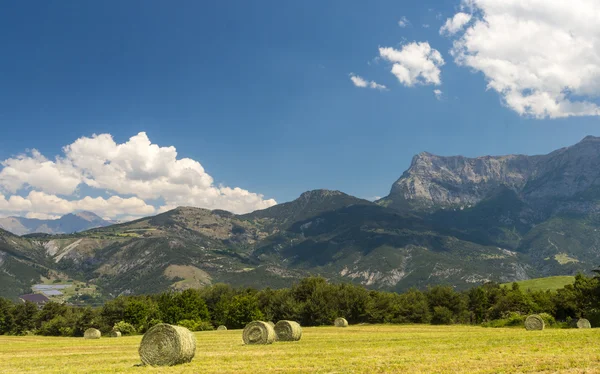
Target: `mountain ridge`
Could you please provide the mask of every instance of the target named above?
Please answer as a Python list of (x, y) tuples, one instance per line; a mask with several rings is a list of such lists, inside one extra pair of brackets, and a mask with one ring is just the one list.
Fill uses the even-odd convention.
[(92, 228), (111, 225), (112, 222), (103, 219), (94, 213), (87, 211), (80, 211), (66, 214), (56, 219), (42, 219), (13, 216), (4, 218), (0, 218), (0, 227), (17, 235), (23, 235), (36, 233), (55, 234), (73, 233), (86, 230)]
[[(2, 235), (0, 250), (13, 266), (25, 266), (31, 275), (25, 279), (18, 277), (12, 269), (4, 269), (14, 276), (11, 292), (24, 289), (40, 271), (52, 271), (96, 285), (107, 295), (147, 293), (224, 282), (235, 286), (280, 287), (287, 286), (305, 276), (318, 274), (335, 281), (349, 281), (375, 288), (401, 291), (413, 287), (423, 288), (435, 284), (449, 284), (461, 289), (488, 281), (503, 283), (544, 276), (569, 275), (594, 269), (600, 264), (600, 234), (597, 230), (600, 220), (600, 195), (595, 188), (596, 165), (600, 165), (600, 138), (588, 137), (578, 144), (539, 156), (510, 155), (469, 158), (460, 156), (444, 157), (422, 152), (392, 187), (390, 195), (374, 203), (334, 190), (308, 190), (295, 200), (241, 216), (222, 210), (181, 207), (151, 217), (72, 234), (12, 236)], [(422, 186), (412, 190), (406, 186)]]
[[(486, 198), (499, 187), (506, 187), (515, 191), (521, 198), (538, 207), (543, 204), (543, 200), (563, 199), (565, 205), (578, 194), (587, 192), (594, 188), (600, 189), (600, 170), (596, 167), (600, 162), (600, 137), (587, 136), (581, 141), (574, 145), (556, 150), (545, 155), (528, 156), (524, 155), (484, 156), (472, 158), (461, 156), (439, 156), (426, 152), (420, 153), (414, 157), (409, 168), (393, 185), (388, 196), (377, 202), (382, 205), (398, 209), (429, 209), (465, 207), (475, 204)], [(587, 210), (599, 208), (588, 206)]]

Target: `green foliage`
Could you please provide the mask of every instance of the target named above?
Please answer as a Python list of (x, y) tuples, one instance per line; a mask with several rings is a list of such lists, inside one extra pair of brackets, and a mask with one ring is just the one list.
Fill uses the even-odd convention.
[(23, 335), (27, 331), (31, 331), (35, 329), (36, 316), (38, 312), (38, 309), (36, 305), (30, 302), (16, 304), (12, 311), (12, 313), (14, 324), (13, 332), (17, 335)]
[(197, 289), (188, 289), (181, 292), (169, 292), (158, 295), (157, 300), (158, 308), (160, 311), (161, 318), (165, 323), (174, 324), (182, 320), (191, 319), (210, 320), (210, 315), (206, 303)]
[(141, 333), (144, 333), (154, 326), (158, 324), (163, 323), (163, 321), (159, 319), (152, 319), (146, 323), (146, 324), (142, 326), (137, 330)]
[(453, 288), (449, 286), (436, 286), (428, 289), (426, 295), (432, 314), (432, 318), (431, 322), (434, 324), (451, 324), (455, 322), (461, 322), (468, 323), (470, 319), (467, 308), (469, 299), (466, 295), (455, 292)]
[(366, 323), (479, 324), (489, 327), (523, 326), (525, 317), (530, 314), (540, 314), (548, 327), (563, 327), (572, 318), (588, 318), (593, 326), (600, 326), (600, 280), (579, 274), (575, 278), (574, 283), (554, 292), (524, 290), (520, 284), (514, 283), (509, 287), (488, 283), (460, 293), (448, 286), (434, 286), (424, 292), (412, 289), (400, 294), (391, 292), (368, 290), (354, 284), (331, 284), (321, 277), (305, 278), (289, 289), (265, 289), (260, 292), (248, 287), (238, 289), (218, 284), (201, 290), (191, 289), (180, 292), (170, 292), (149, 296), (121, 296), (104, 304), (102, 308), (78, 307), (49, 302), (41, 310), (31, 303), (14, 304), (8, 300), (0, 298), (0, 334), (25, 334), (29, 332), (51, 336), (82, 336), (86, 328), (95, 327), (106, 333), (114, 328), (125, 334), (145, 333), (150, 327), (162, 322), (181, 325), (193, 331), (212, 330), (213, 326), (223, 324), (230, 328), (242, 328), (253, 320), (297, 320), (304, 326), (331, 325), (336, 317), (343, 316), (352, 324)]
[(433, 312), (431, 320), (431, 324), (438, 325), (449, 325), (454, 323), (454, 318), (453, 320), (454, 315), (452, 311), (448, 308), (444, 306), (436, 306), (433, 308)]
[(556, 327), (557, 325), (557, 323), (554, 317), (551, 315), (547, 313), (541, 313), (537, 314), (544, 320), (544, 323), (546, 327)]
[(122, 335), (135, 335), (137, 332), (136, 328), (130, 323), (123, 321), (121, 321), (116, 323), (113, 327), (113, 329), (122, 333)]
[(14, 328), (13, 305), (9, 300), (4, 298), (0, 298), (0, 335), (9, 334)]
[(74, 336), (83, 336), (84, 332), (89, 328), (98, 328), (102, 325), (101, 322), (101, 317), (99, 311), (88, 307), (84, 307), (79, 310), (79, 314), (74, 324), (73, 333)]
[(262, 320), (264, 316), (262, 312), (259, 310), (258, 299), (256, 295), (246, 294), (241, 294), (233, 297), (229, 302), (225, 309), (225, 325), (229, 328), (242, 328), (250, 322), (257, 320)]
[(525, 320), (527, 316), (522, 315), (517, 312), (509, 312), (504, 315), (503, 318), (498, 319), (482, 323), (482, 327), (493, 327), (497, 328), (504, 327), (523, 327)]
[(197, 320), (182, 320), (177, 323), (177, 325), (184, 327), (191, 331), (207, 331), (214, 330), (214, 326), (209, 322)]
[(57, 316), (42, 323), (40, 328), (38, 329), (37, 334), (47, 336), (63, 336), (67, 337), (69, 336), (73, 336), (74, 330), (72, 326), (72, 321), (70, 321), (66, 318), (62, 316)]

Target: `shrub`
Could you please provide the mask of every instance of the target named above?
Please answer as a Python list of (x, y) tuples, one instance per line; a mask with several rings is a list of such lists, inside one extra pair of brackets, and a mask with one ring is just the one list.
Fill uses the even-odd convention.
[(546, 326), (547, 327), (556, 327), (557, 325), (557, 323), (554, 317), (551, 315), (547, 313), (540, 313), (539, 316), (543, 319)]
[(508, 327), (522, 327), (526, 318), (527, 317), (517, 312), (508, 312), (503, 315), (503, 318), (482, 323), (482, 327), (491, 327), (495, 328)]
[(151, 328), (159, 324), (163, 323), (163, 321), (159, 319), (152, 319), (138, 329), (140, 333), (144, 333), (148, 331)]
[(182, 320), (177, 323), (178, 326), (184, 327), (191, 331), (206, 331), (213, 330), (214, 328), (210, 322), (203, 321), (197, 320)]
[(119, 321), (121, 322), (118, 322), (114, 325), (113, 330), (119, 331), (124, 335), (135, 335), (137, 332), (136, 328), (131, 324), (123, 321)]

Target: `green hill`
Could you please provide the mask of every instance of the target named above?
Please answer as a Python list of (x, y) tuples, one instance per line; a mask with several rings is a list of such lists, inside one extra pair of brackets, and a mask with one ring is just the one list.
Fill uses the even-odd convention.
[[(522, 289), (534, 291), (557, 290), (569, 284), (573, 284), (575, 280), (575, 276), (552, 276), (554, 277), (549, 277), (526, 280), (517, 282)], [(513, 283), (506, 283), (502, 285), (505, 286), (510, 287)]]

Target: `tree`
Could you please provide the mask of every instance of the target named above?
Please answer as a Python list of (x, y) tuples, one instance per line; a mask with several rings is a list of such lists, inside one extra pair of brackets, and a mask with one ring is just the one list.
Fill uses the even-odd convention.
[(54, 319), (55, 317), (62, 316), (67, 312), (68, 307), (62, 304), (51, 301), (51, 302), (46, 303), (36, 316), (36, 327), (40, 328), (43, 323)]
[(158, 307), (155, 301), (146, 297), (131, 297), (127, 302), (123, 311), (124, 321), (132, 325), (139, 330), (146, 326), (150, 320), (160, 317)]
[(401, 294), (398, 299), (399, 303), (398, 316), (394, 322), (399, 323), (429, 323), (431, 318), (428, 301), (428, 299), (425, 294), (415, 289), (411, 289), (405, 293)]
[(233, 297), (227, 305), (225, 317), (225, 325), (229, 328), (243, 328), (250, 322), (263, 319), (263, 314), (260, 310), (258, 304), (258, 300), (257, 295), (241, 294)]
[(489, 307), (489, 303), (488, 296), (485, 291), (483, 287), (474, 287), (467, 293), (468, 297), (468, 307), (471, 313), (472, 317), (472, 322), (478, 324), (484, 321), (486, 316), (486, 312)]
[(426, 294), (431, 312), (434, 312), (434, 307), (444, 307), (451, 311), (455, 318), (460, 318), (467, 310), (467, 302), (465, 298), (462, 294), (455, 292), (451, 286), (436, 286), (429, 288)]
[(181, 292), (169, 292), (159, 295), (157, 301), (161, 316), (161, 319), (166, 323), (175, 324), (179, 321), (184, 320), (195, 320), (210, 321), (210, 316), (205, 302), (197, 289), (188, 289)]
[(338, 315), (343, 316), (352, 324), (359, 323), (367, 321), (373, 303), (367, 290), (363, 287), (353, 285), (344, 283), (336, 286), (332, 289), (336, 296)]
[(212, 324), (217, 325), (225, 324), (225, 318), (226, 308), (229, 302), (237, 293), (231, 286), (223, 284), (216, 284), (200, 291), (202, 296), (206, 303), (211, 319)]
[(38, 313), (38, 307), (34, 303), (28, 302), (18, 304), (14, 307), (12, 311), (14, 323), (13, 331), (18, 335), (25, 333), (27, 331), (33, 331), (35, 328), (36, 316)]
[(0, 298), (0, 335), (7, 334), (11, 332), (14, 328), (14, 321), (13, 314), (12, 310), (14, 306), (12, 302), (4, 298)]

